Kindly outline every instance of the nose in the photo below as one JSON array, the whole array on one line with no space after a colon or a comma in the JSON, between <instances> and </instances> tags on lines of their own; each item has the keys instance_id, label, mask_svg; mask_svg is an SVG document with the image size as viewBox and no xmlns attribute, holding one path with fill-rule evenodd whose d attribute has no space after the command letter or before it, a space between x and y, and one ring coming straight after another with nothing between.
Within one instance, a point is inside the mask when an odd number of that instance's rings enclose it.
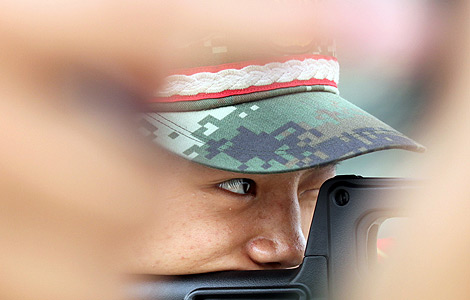
<instances>
[{"instance_id":1,"label":"nose","mask_svg":"<svg viewBox=\"0 0 470 300\"><path fill-rule=\"evenodd\" d=\"M306 241L302 234L296 233L290 236L278 236L265 237L259 236L250 240L247 244L247 251L248 255L252 261L262 268L266 269L283 268L288 268L297 266L302 263Z\"/></svg>"},{"instance_id":2,"label":"nose","mask_svg":"<svg viewBox=\"0 0 470 300\"><path fill-rule=\"evenodd\" d=\"M245 250L250 260L263 269L286 268L295 267L302 263L303 258L306 245L306 239L302 232L301 217L301 210L297 192L297 188L296 177L282 175L275 178L271 178L271 184L268 191L259 194L254 210L256 214L251 216L251 220L246 220L252 229L245 243Z\"/></svg>"}]
</instances>

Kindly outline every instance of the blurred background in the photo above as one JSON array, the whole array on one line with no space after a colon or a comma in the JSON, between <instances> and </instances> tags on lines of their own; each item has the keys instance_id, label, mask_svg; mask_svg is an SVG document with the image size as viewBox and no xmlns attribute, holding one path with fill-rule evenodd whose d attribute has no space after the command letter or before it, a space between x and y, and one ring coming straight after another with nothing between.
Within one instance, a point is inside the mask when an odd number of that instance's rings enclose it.
<instances>
[{"instance_id":1,"label":"blurred background","mask_svg":"<svg viewBox=\"0 0 470 300\"><path fill-rule=\"evenodd\" d=\"M360 54L350 51L350 46L343 41L338 41L337 54L341 67L340 80L339 84L341 96L404 134L425 145L426 119L434 108L435 76L432 71L437 71L441 60L439 46L449 28L450 19L448 19L453 5L453 1L429 0L379 0L366 3L370 10L375 12L370 20L366 21L372 27L380 23L382 27L367 28L360 39L363 47ZM416 166L427 158L427 153L419 154L397 150L388 150L369 154L344 161L338 167L338 174L354 174L368 176L416 177ZM367 34L374 35L373 39L368 39Z\"/></svg>"}]
</instances>

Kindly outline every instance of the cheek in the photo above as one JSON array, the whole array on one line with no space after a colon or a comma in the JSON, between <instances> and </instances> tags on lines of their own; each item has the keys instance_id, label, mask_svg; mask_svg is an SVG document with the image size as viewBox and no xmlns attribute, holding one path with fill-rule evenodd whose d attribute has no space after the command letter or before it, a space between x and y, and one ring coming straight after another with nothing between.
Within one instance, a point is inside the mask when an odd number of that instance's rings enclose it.
<instances>
[{"instance_id":1,"label":"cheek","mask_svg":"<svg viewBox=\"0 0 470 300\"><path fill-rule=\"evenodd\" d=\"M161 274L188 274L197 272L230 256L237 248L237 244L232 239L232 230L222 222L215 220L208 220L197 222L184 222L178 223L171 227L167 228L166 237L156 249L154 253L160 257L160 261L159 268L156 273Z\"/></svg>"},{"instance_id":2,"label":"cheek","mask_svg":"<svg viewBox=\"0 0 470 300\"><path fill-rule=\"evenodd\" d=\"M311 195L311 199L306 200L301 202L300 204L301 214L301 223L302 231L306 239L307 237L308 239L308 235L311 223L314 216L314 212L316 204L317 195L315 192L315 195Z\"/></svg>"},{"instance_id":3,"label":"cheek","mask_svg":"<svg viewBox=\"0 0 470 300\"><path fill-rule=\"evenodd\" d=\"M313 208L312 211L307 211L302 213L301 218L301 222L302 232L305 238L308 238L309 231L310 227L313 217Z\"/></svg>"},{"instance_id":4,"label":"cheek","mask_svg":"<svg viewBox=\"0 0 470 300\"><path fill-rule=\"evenodd\" d=\"M193 273L201 266L211 263L229 255L239 249L240 242L238 240L244 228L240 224L240 219L232 210L214 204L218 199L210 199L210 195L203 193L182 193L177 197L169 198L165 200L163 212L159 214L157 222L164 226L152 226L144 238L142 247L139 252L140 264L145 271L151 270L154 274L178 274Z\"/></svg>"}]
</instances>

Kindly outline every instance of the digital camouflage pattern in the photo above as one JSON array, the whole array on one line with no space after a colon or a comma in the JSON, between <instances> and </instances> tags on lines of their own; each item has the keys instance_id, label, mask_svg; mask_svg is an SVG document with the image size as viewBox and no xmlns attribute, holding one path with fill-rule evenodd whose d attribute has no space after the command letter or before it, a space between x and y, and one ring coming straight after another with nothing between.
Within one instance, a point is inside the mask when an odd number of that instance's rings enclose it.
<instances>
[{"instance_id":1,"label":"digital camouflage pattern","mask_svg":"<svg viewBox=\"0 0 470 300\"><path fill-rule=\"evenodd\" d=\"M422 146L332 92L311 91L294 93L210 109L181 112L149 112L142 117L141 131L145 136L172 152L182 157L207 166L224 170L247 173L273 173L286 172L319 166L379 150L398 148L416 151L425 150Z\"/></svg>"}]
</instances>

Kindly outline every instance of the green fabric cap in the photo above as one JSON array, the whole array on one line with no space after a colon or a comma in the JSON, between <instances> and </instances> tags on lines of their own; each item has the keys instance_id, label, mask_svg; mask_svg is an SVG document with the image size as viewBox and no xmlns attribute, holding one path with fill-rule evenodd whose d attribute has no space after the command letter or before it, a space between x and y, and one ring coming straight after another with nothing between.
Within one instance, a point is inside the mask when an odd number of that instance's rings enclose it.
<instances>
[{"instance_id":1,"label":"green fabric cap","mask_svg":"<svg viewBox=\"0 0 470 300\"><path fill-rule=\"evenodd\" d=\"M236 172L261 174L287 172L324 165L371 152L387 149L403 149L421 152L424 147L332 92L322 91L311 91L286 94L265 99L228 105L233 102L227 101L226 106L195 111L161 112L149 112L143 115L141 130L148 138L170 151L186 159L214 168Z\"/></svg>"}]
</instances>

